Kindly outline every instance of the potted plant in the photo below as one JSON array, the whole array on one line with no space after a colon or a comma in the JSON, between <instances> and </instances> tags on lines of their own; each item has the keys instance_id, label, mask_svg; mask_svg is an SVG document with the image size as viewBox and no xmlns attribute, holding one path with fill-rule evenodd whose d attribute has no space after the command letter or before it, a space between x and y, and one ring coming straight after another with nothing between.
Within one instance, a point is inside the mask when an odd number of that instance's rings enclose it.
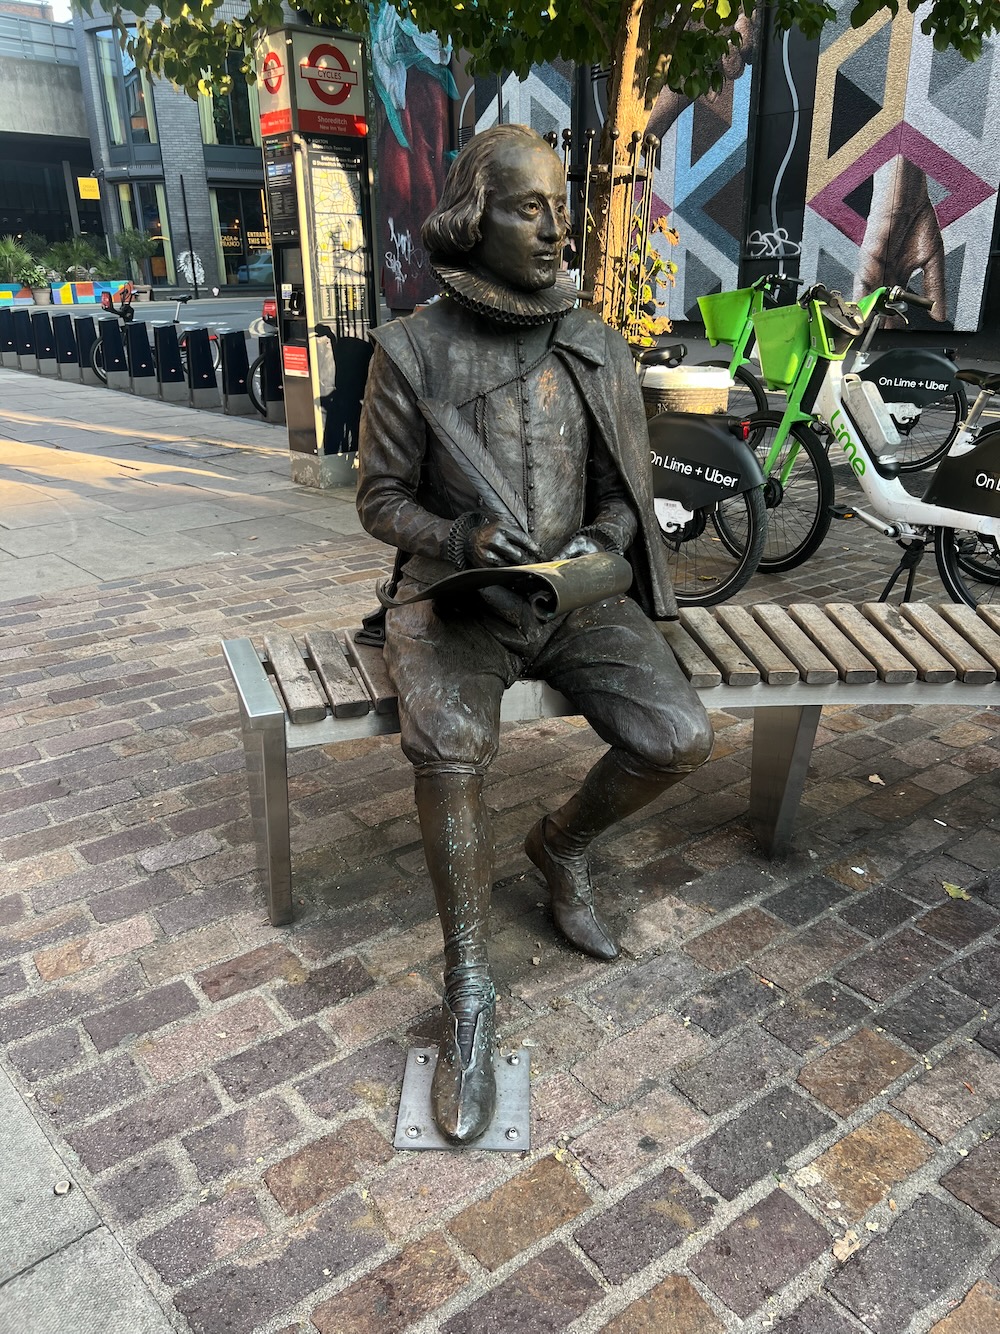
<instances>
[{"instance_id":1,"label":"potted plant","mask_svg":"<svg viewBox=\"0 0 1000 1334\"><path fill-rule=\"evenodd\" d=\"M132 271L130 276L138 283L145 283L145 278L142 263L160 252L161 238L136 229L127 229L116 234L115 240L120 253L130 264Z\"/></svg>"},{"instance_id":2,"label":"potted plant","mask_svg":"<svg viewBox=\"0 0 1000 1334\"><path fill-rule=\"evenodd\" d=\"M17 276L23 287L30 288L36 304L51 304L52 300L49 271L44 264L36 261L29 256L29 262L21 268Z\"/></svg>"},{"instance_id":3,"label":"potted plant","mask_svg":"<svg viewBox=\"0 0 1000 1334\"><path fill-rule=\"evenodd\" d=\"M9 285L20 284L21 280L20 276L22 271L31 261L31 257L16 237L8 234L0 238L0 284Z\"/></svg>"},{"instance_id":4,"label":"potted plant","mask_svg":"<svg viewBox=\"0 0 1000 1334\"><path fill-rule=\"evenodd\" d=\"M106 254L98 249L89 239L81 236L77 236L52 244L43 257L43 261L55 274L55 280L60 279L72 282L86 282L90 280L96 264L101 260L107 258Z\"/></svg>"}]
</instances>

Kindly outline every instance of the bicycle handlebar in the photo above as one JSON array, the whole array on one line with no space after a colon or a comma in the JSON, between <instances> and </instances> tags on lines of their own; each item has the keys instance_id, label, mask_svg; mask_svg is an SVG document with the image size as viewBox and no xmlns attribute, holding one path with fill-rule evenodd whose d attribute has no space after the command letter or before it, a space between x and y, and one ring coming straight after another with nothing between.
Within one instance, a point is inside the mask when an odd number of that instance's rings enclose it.
<instances>
[{"instance_id":1,"label":"bicycle handlebar","mask_svg":"<svg viewBox=\"0 0 1000 1334\"><path fill-rule=\"evenodd\" d=\"M893 301L903 301L910 305L926 309L932 308L934 300L925 296L911 292L904 287L895 287L890 290L889 299Z\"/></svg>"},{"instance_id":2,"label":"bicycle handlebar","mask_svg":"<svg viewBox=\"0 0 1000 1334\"><path fill-rule=\"evenodd\" d=\"M750 285L756 289L763 287L778 286L788 284L801 287L804 283L804 279L793 275L778 273L763 274Z\"/></svg>"}]
</instances>

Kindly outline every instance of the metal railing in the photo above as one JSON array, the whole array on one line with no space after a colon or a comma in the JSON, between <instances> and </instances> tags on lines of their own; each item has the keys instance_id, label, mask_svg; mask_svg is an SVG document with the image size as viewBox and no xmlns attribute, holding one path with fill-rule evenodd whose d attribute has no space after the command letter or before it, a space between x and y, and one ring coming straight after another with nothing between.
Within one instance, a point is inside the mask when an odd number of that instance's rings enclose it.
<instances>
[{"instance_id":1,"label":"metal railing","mask_svg":"<svg viewBox=\"0 0 1000 1334\"><path fill-rule=\"evenodd\" d=\"M0 55L36 62L77 65L78 57L72 24L25 18L0 13Z\"/></svg>"}]
</instances>

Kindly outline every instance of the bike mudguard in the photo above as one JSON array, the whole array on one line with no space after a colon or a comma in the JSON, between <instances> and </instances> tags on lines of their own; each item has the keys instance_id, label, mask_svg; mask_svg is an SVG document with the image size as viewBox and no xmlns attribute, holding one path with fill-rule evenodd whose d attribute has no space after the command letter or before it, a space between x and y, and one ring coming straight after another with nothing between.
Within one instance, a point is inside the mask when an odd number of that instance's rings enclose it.
<instances>
[{"instance_id":1,"label":"bike mudguard","mask_svg":"<svg viewBox=\"0 0 1000 1334\"><path fill-rule=\"evenodd\" d=\"M978 444L969 452L958 456L946 456L938 466L922 499L927 503L991 518L1000 518L1000 430L993 430L981 436ZM969 528L975 528L975 523L971 520Z\"/></svg>"},{"instance_id":2,"label":"bike mudguard","mask_svg":"<svg viewBox=\"0 0 1000 1334\"><path fill-rule=\"evenodd\" d=\"M739 419L722 416L664 412L648 421L655 498L678 500L686 509L692 511L713 505L726 498L763 485L764 479L759 462L747 443L732 434L730 424Z\"/></svg>"},{"instance_id":3,"label":"bike mudguard","mask_svg":"<svg viewBox=\"0 0 1000 1334\"><path fill-rule=\"evenodd\" d=\"M908 402L920 407L939 401L957 389L956 365L945 356L930 349L906 349L898 348L875 356L871 364L857 372L859 378L874 382L884 402Z\"/></svg>"}]
</instances>

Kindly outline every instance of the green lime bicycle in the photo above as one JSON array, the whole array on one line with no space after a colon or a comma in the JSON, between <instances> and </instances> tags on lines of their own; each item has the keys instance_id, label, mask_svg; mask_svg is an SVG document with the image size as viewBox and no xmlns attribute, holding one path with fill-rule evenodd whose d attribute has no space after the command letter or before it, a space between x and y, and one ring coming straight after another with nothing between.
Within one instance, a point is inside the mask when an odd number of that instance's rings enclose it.
<instances>
[{"instance_id":1,"label":"green lime bicycle","mask_svg":"<svg viewBox=\"0 0 1000 1334\"><path fill-rule=\"evenodd\" d=\"M699 297L698 302L710 344L714 347L724 343L733 347L733 355L729 361L712 360L704 364L728 369L735 386L730 391L728 412L745 418L769 408L768 396L760 379L751 369L750 354L755 341L753 317L764 310L782 304L784 298L783 289L790 289L791 298L802 283L800 279L779 273L764 274L748 287Z\"/></svg>"},{"instance_id":2,"label":"green lime bicycle","mask_svg":"<svg viewBox=\"0 0 1000 1334\"><path fill-rule=\"evenodd\" d=\"M864 334L852 356L850 372L876 385L901 439L895 456L902 474L930 469L947 454L967 413L968 404L964 386L958 378L953 353L924 348L895 348L875 354L871 342L888 317L907 323L900 306L886 307L866 323ZM697 298L710 345L729 344L734 348L730 362L713 361L706 364L728 367L735 384L730 396L730 411L747 415L768 410L769 404L764 385L751 367L749 354L755 343L754 320L759 313L791 303L783 300L782 288L802 286L801 280L781 274L767 274L748 287Z\"/></svg>"}]
</instances>

